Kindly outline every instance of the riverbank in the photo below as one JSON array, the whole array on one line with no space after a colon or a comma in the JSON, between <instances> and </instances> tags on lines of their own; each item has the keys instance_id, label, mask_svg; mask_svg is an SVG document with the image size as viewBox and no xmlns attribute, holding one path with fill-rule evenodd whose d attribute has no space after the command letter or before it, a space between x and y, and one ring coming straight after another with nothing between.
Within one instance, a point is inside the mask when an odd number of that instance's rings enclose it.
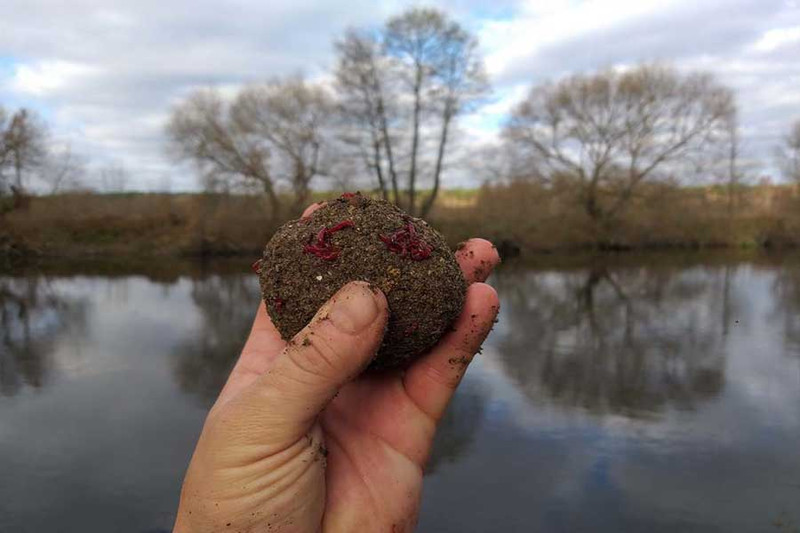
<instances>
[{"instance_id":1,"label":"riverbank","mask_svg":"<svg viewBox=\"0 0 800 533\"><path fill-rule=\"evenodd\" d=\"M454 244L476 234L493 240L506 255L588 250L636 250L670 248L779 248L800 245L800 195L795 187L768 185L738 188L733 195L723 187L683 188L654 185L642 191L615 220L598 222L588 217L571 191L519 183L470 191L449 192L442 195L429 219ZM257 196L212 194L72 194L32 197L27 205L0 217L0 255L69 257L256 256L277 227L292 215L272 216L264 199Z\"/></svg>"}]
</instances>

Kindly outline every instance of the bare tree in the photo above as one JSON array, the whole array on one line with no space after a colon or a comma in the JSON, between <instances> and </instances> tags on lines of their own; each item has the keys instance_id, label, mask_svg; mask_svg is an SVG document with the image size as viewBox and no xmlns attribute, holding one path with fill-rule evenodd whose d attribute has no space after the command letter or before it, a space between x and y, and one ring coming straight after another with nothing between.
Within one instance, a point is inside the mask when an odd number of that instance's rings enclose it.
<instances>
[{"instance_id":1,"label":"bare tree","mask_svg":"<svg viewBox=\"0 0 800 533\"><path fill-rule=\"evenodd\" d=\"M726 214L730 224L735 216L739 202L744 191L742 187L756 171L755 161L747 156L747 147L742 140L738 118L738 111L734 108L727 118L720 132L719 142L704 151L704 157L700 159L698 167L703 176L708 177L710 181L720 186L726 197Z\"/></svg>"},{"instance_id":2,"label":"bare tree","mask_svg":"<svg viewBox=\"0 0 800 533\"><path fill-rule=\"evenodd\" d=\"M718 174L719 181L725 184L727 200L727 214L731 221L740 207L740 201L745 190L743 186L752 181L759 170L760 164L757 160L753 158L746 143L742 141L741 136L737 110L733 109L727 120L725 134L727 138L723 140L721 148L722 149Z\"/></svg>"},{"instance_id":3,"label":"bare tree","mask_svg":"<svg viewBox=\"0 0 800 533\"><path fill-rule=\"evenodd\" d=\"M263 140L273 155L273 175L290 184L294 195L294 211L300 210L309 200L311 182L315 177L327 174L328 155L327 151L335 110L333 98L323 87L306 83L303 79L296 77L285 80L246 87L237 97L231 111L233 119L239 129L249 136Z\"/></svg>"},{"instance_id":4,"label":"bare tree","mask_svg":"<svg viewBox=\"0 0 800 533\"><path fill-rule=\"evenodd\" d=\"M67 188L77 188L85 171L83 159L75 154L69 145L59 148L50 142L47 125L34 113L22 108L10 115L0 106L0 196L10 190L17 200L21 200L30 189L44 190L51 194Z\"/></svg>"},{"instance_id":5,"label":"bare tree","mask_svg":"<svg viewBox=\"0 0 800 533\"><path fill-rule=\"evenodd\" d=\"M46 157L38 174L39 179L47 188L48 194L54 194L68 190L75 190L84 185L84 180L86 173L86 162L84 158L74 152L71 146L68 145L59 151L53 151Z\"/></svg>"},{"instance_id":6,"label":"bare tree","mask_svg":"<svg viewBox=\"0 0 800 533\"><path fill-rule=\"evenodd\" d=\"M741 154L741 147L737 114L734 110L729 118L727 126L729 139L728 140L727 175L727 190L728 202L727 209L729 219L733 216L735 204L736 193L743 178L740 164Z\"/></svg>"},{"instance_id":7,"label":"bare tree","mask_svg":"<svg viewBox=\"0 0 800 533\"><path fill-rule=\"evenodd\" d=\"M338 157L333 158L328 168L329 174L329 179L333 190L339 192L350 192L359 189L361 184L358 179L359 175L362 175L360 165L362 162L355 158L343 156L339 153ZM375 192L381 192L379 189Z\"/></svg>"},{"instance_id":8,"label":"bare tree","mask_svg":"<svg viewBox=\"0 0 800 533\"><path fill-rule=\"evenodd\" d=\"M475 176L480 182L488 184L507 184L522 181L535 181L542 180L542 176L536 161L531 159L529 154L524 151L516 150L508 143L496 142L481 145L470 151L467 158L463 162L464 170Z\"/></svg>"},{"instance_id":9,"label":"bare tree","mask_svg":"<svg viewBox=\"0 0 800 533\"><path fill-rule=\"evenodd\" d=\"M373 172L385 197L390 183L394 201L413 214L419 212L424 216L433 206L439 191L453 120L486 92L488 87L475 37L438 10L415 8L389 20L381 31L373 35L351 31L337 45L339 60L337 71L338 86L347 109L354 110L351 118L363 125L362 154ZM426 149L431 147L429 160L431 193L420 206L417 196ZM406 198L401 201L398 156L402 155L408 158L405 185Z\"/></svg>"},{"instance_id":10,"label":"bare tree","mask_svg":"<svg viewBox=\"0 0 800 533\"><path fill-rule=\"evenodd\" d=\"M25 189L27 177L43 162L47 152L46 141L47 133L46 126L35 114L25 109L21 109L10 115L4 109L0 108L0 193L10 190L16 194L22 194Z\"/></svg>"},{"instance_id":11,"label":"bare tree","mask_svg":"<svg viewBox=\"0 0 800 533\"><path fill-rule=\"evenodd\" d=\"M779 161L784 177L800 184L800 120L797 120L792 126L789 132L785 137L782 144L778 149L778 155Z\"/></svg>"},{"instance_id":12,"label":"bare tree","mask_svg":"<svg viewBox=\"0 0 800 533\"><path fill-rule=\"evenodd\" d=\"M354 144L369 171L374 173L380 191L384 199L389 200L389 187L391 187L391 200L399 206L401 202L399 192L398 177L393 147L394 142L389 133L389 124L395 122L396 110L392 104L392 95L388 94L386 80L387 70L386 63L381 53L378 39L372 35L349 30L341 41L336 43L339 61L336 73L343 119L353 127L345 133L346 140Z\"/></svg>"},{"instance_id":13,"label":"bare tree","mask_svg":"<svg viewBox=\"0 0 800 533\"><path fill-rule=\"evenodd\" d=\"M173 150L179 158L193 162L203 177L207 189L213 189L217 182L240 181L249 185L258 183L269 200L273 218L277 217L280 210L280 203L269 167L270 152L263 141L244 130L237 120L233 118L230 107L215 90L202 90L194 93L185 101L174 108L167 129Z\"/></svg>"},{"instance_id":14,"label":"bare tree","mask_svg":"<svg viewBox=\"0 0 800 533\"><path fill-rule=\"evenodd\" d=\"M546 179L557 177L572 180L586 214L602 229L617 217L644 182L658 177L675 176L688 169L687 162L702 162L709 147L725 141L735 104L731 91L717 83L710 75L703 73L680 74L671 68L657 65L643 65L624 72L611 70L591 75L575 75L559 82L533 88L527 98L515 108L504 132L504 137L518 149L526 151L541 164Z\"/></svg>"},{"instance_id":15,"label":"bare tree","mask_svg":"<svg viewBox=\"0 0 800 533\"><path fill-rule=\"evenodd\" d=\"M8 186L7 167L9 166L10 156L10 150L7 145L6 140L6 134L8 118L8 112L0 105L0 196L6 193Z\"/></svg>"},{"instance_id":16,"label":"bare tree","mask_svg":"<svg viewBox=\"0 0 800 533\"><path fill-rule=\"evenodd\" d=\"M120 193L125 191L129 181L129 173L122 164L112 163L98 170L98 176L101 190L106 193Z\"/></svg>"},{"instance_id":17,"label":"bare tree","mask_svg":"<svg viewBox=\"0 0 800 533\"><path fill-rule=\"evenodd\" d=\"M277 192L278 183L288 183L294 193L296 210L308 200L312 179L325 173L327 144L335 108L332 98L323 88L309 84L299 78L290 79L245 87L229 104L219 94L211 90L197 91L174 109L167 130L177 155L195 163L203 174L208 188L221 182L228 184L239 182L246 185L258 184L267 196L271 205L273 218L280 214L280 202Z\"/></svg>"}]
</instances>

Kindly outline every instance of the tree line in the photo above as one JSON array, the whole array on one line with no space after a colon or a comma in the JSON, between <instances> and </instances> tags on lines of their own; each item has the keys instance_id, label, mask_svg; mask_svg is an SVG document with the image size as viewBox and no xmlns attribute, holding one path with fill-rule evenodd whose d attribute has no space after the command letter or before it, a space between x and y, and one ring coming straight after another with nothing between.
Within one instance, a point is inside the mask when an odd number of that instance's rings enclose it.
<instances>
[{"instance_id":1,"label":"tree line","mask_svg":"<svg viewBox=\"0 0 800 533\"><path fill-rule=\"evenodd\" d=\"M264 195L275 220L297 212L309 201L312 188L326 179L335 189L366 188L415 215L428 216L442 188L442 177L462 139L453 136L459 118L483 104L491 93L477 37L440 10L415 8L390 18L378 29L349 29L334 43L335 64L323 81L311 81L297 75L246 85L229 98L214 89L197 89L172 108L166 129L169 148L177 160L192 162L205 189L215 191L256 191ZM535 84L510 113L497 143L478 149L472 146L468 172L479 173L483 180L497 182L528 181L571 190L576 203L598 227L611 231L615 222L648 182L696 183L711 178L728 186L733 210L733 193L752 173L752 162L744 158L735 93L707 72L684 72L662 64L642 64L628 68L576 74L557 81ZM67 149L54 158L44 122L29 111L4 112L0 107L0 195L18 195L33 177L41 178L54 193L82 173L84 164ZM800 183L800 120L796 121L775 152L784 177ZM109 183L126 179L124 169L103 169ZM281 190L290 189L293 204L285 206Z\"/></svg>"},{"instance_id":2,"label":"tree line","mask_svg":"<svg viewBox=\"0 0 800 533\"><path fill-rule=\"evenodd\" d=\"M16 208L26 205L29 200L28 196L34 188L51 195L68 190L89 190L87 159L73 150L71 145L58 142L52 138L48 124L35 112L25 108L11 111L0 105L0 215ZM109 164L96 170L96 180L102 191L110 192L123 190L129 176L127 170L117 164Z\"/></svg>"},{"instance_id":3,"label":"tree line","mask_svg":"<svg viewBox=\"0 0 800 533\"><path fill-rule=\"evenodd\" d=\"M198 90L174 108L167 129L175 154L195 164L208 188L256 187L265 193L275 214L280 212L277 185L290 185L295 201L294 212L308 201L311 183L314 178L332 178L346 187L354 176L368 174L378 194L414 214L427 215L437 197L450 145L454 120L488 93L488 84L475 37L439 10L413 9L390 19L377 31L351 29L335 43L336 61L331 83L311 83L297 76L244 87L229 101L213 90ZM422 188L429 189L424 198L419 194Z\"/></svg>"},{"instance_id":4,"label":"tree line","mask_svg":"<svg viewBox=\"0 0 800 533\"><path fill-rule=\"evenodd\" d=\"M335 43L336 63L329 82L313 83L297 77L246 86L230 101L211 90L199 90L174 108L167 132L177 156L195 163L209 186L231 187L257 185L267 194L276 213L280 208L275 189L280 184L290 185L298 206L307 202L313 179L329 178L346 189L354 176L368 179L375 193L415 214L427 216L437 198L446 164L454 150L453 129L457 118L481 103L491 93L476 37L439 10L413 9L390 19L377 31L350 29ZM753 173L753 163L744 158L735 93L706 72L683 72L662 64L642 64L628 69L573 75L556 82L535 85L513 110L503 128L500 142L477 152L472 169L489 181L527 180L570 188L587 216L600 228L609 229L645 183L657 181L690 184L711 178L726 185L731 194ZM800 119L778 150L780 164L787 178L800 181Z\"/></svg>"}]
</instances>

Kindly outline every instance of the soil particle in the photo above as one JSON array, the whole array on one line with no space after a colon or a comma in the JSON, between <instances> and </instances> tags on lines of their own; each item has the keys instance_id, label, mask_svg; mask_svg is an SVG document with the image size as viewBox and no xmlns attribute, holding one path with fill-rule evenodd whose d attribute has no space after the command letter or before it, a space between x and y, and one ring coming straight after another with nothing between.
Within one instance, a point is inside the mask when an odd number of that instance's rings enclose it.
<instances>
[{"instance_id":1,"label":"soil particle","mask_svg":"<svg viewBox=\"0 0 800 533\"><path fill-rule=\"evenodd\" d=\"M491 263L483 259L473 270L473 278L476 280L485 280L488 276L491 271Z\"/></svg>"},{"instance_id":2,"label":"soil particle","mask_svg":"<svg viewBox=\"0 0 800 533\"><path fill-rule=\"evenodd\" d=\"M469 358L465 356L462 356L458 357L454 357L449 359L449 364L453 366L457 366L456 365L464 367L468 366L470 362Z\"/></svg>"}]
</instances>

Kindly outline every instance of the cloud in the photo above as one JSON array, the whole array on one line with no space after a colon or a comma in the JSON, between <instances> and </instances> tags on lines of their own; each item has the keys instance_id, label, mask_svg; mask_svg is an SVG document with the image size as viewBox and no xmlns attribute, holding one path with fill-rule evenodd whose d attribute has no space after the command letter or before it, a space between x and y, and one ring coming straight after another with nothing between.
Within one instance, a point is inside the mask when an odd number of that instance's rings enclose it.
<instances>
[{"instance_id":1,"label":"cloud","mask_svg":"<svg viewBox=\"0 0 800 533\"><path fill-rule=\"evenodd\" d=\"M247 82L300 72L312 78L323 78L333 63L332 41L349 26L372 26L416 2L397 0L379 3L357 0L345 4L331 0L304 0L265 2L238 0L224 5L212 1L75 0L65 4L49 0L11 0L4 3L0 27L0 100L7 105L27 105L43 111L58 138L68 139L97 165L121 162L136 179L135 188L158 188L168 175L175 190L197 187L196 177L166 158L163 125L171 106L195 87L214 86L231 90ZM652 59L670 60L682 67L709 68L740 92L745 129L753 135L747 140L759 154L769 158L768 148L798 115L800 7L791 0L718 0L665 2L658 0L506 0L488 5L477 0L449 0L438 4L479 35L497 94L487 107L463 120L460 138L473 144L493 139L509 108L524 95L526 86L569 73ZM457 185L462 178L454 172L446 181Z\"/></svg>"},{"instance_id":2,"label":"cloud","mask_svg":"<svg viewBox=\"0 0 800 533\"><path fill-rule=\"evenodd\" d=\"M666 3L656 0L560 1L540 3L531 1L531 7L525 5L514 19L487 22L481 29L481 39L487 46L487 64L493 75L495 86L505 90L551 80L574 73L635 64L644 61L666 61L684 70L697 69L708 70L737 92L745 146L749 156L762 160L762 171L773 172L771 151L794 119L800 119L800 14L800 3L781 0L706 0L701 2L681 0Z\"/></svg>"},{"instance_id":3,"label":"cloud","mask_svg":"<svg viewBox=\"0 0 800 533\"><path fill-rule=\"evenodd\" d=\"M90 66L57 60L55 61L45 61L30 65L18 65L11 82L11 89L17 92L38 96L45 96L67 85L75 82L77 78L93 74L97 71Z\"/></svg>"},{"instance_id":4,"label":"cloud","mask_svg":"<svg viewBox=\"0 0 800 533\"><path fill-rule=\"evenodd\" d=\"M245 82L298 72L315 75L329 67L333 40L350 24L375 24L397 8L389 4L377 8L363 0L343 6L337 2L316 3L305 0L273 3L236 2L224 8L215 2L175 1L108 2L81 0L64 4L41 0L30 2L13 1L5 3L0 24L0 55L13 65L0 71L0 96L7 105L28 105L43 111L58 136L70 136L76 148L88 154L96 166L121 162L137 180L133 187L147 189L161 185L164 176L177 171L165 155L163 127L171 105L193 88L207 86L236 87ZM171 177L176 190L196 187L195 176L185 172Z\"/></svg>"},{"instance_id":5,"label":"cloud","mask_svg":"<svg viewBox=\"0 0 800 533\"><path fill-rule=\"evenodd\" d=\"M786 46L796 46L800 41L800 26L795 26L784 28L778 28L765 32L763 36L753 45L753 49L758 52L771 52Z\"/></svg>"}]
</instances>

